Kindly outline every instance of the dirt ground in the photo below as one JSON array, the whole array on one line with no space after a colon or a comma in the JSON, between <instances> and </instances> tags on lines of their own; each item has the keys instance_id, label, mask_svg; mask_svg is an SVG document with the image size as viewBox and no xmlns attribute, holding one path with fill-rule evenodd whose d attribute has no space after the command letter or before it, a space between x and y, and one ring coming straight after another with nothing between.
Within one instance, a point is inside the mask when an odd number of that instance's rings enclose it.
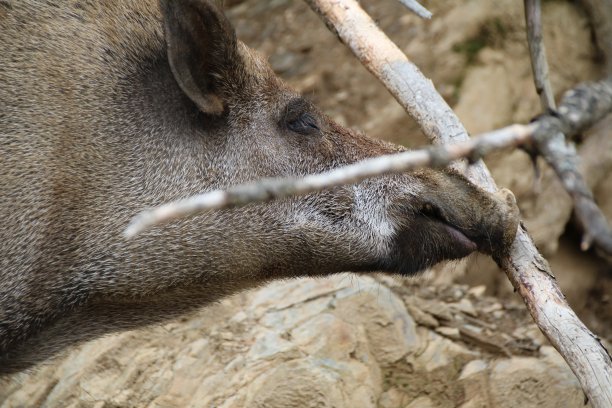
<instances>
[{"instance_id":1,"label":"dirt ground","mask_svg":"<svg viewBox=\"0 0 612 408\"><path fill-rule=\"evenodd\" d=\"M0 388L0 406L114 407L135 406L168 407L375 407L391 408L464 407L579 407L585 401L574 377L537 329L503 273L485 256L473 256L467 260L443 266L414 281L400 281L383 276L281 283L240 295L169 325L108 337L83 346L32 373L19 375ZM435 13L432 21L423 21L407 12L394 0L363 0L362 5L434 83L473 135L516 122L527 122L540 112L526 47L522 1L432 0L422 2ZM295 0L234 0L225 2L240 39L268 56L275 71L339 122L380 138L413 147L428 143L415 124L376 79L367 72L303 2ZM515 191L527 227L554 270L568 300L588 326L609 345L612 340L612 268L592 251L579 251L580 232L572 219L571 205L549 169L544 166L538 184L529 158L521 151L486 159L499 185ZM543 3L544 33L550 62L552 85L557 95L581 81L598 78L602 73L587 17L577 2L558 0ZM609 219L612 213L612 119L592 131L579 148L587 177Z\"/></svg>"}]
</instances>

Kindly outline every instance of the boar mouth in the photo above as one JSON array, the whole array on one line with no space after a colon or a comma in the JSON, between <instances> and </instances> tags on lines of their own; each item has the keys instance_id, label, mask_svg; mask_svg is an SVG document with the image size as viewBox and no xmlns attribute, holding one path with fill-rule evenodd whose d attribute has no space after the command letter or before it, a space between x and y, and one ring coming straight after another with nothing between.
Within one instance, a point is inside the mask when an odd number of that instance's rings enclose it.
<instances>
[{"instance_id":1,"label":"boar mouth","mask_svg":"<svg viewBox=\"0 0 612 408\"><path fill-rule=\"evenodd\" d=\"M444 222L440 222L442 228L446 229L452 240L459 246L464 248L467 253L466 255L479 249L478 245L458 229L451 225Z\"/></svg>"},{"instance_id":2,"label":"boar mouth","mask_svg":"<svg viewBox=\"0 0 612 408\"><path fill-rule=\"evenodd\" d=\"M430 206L412 216L413 220L398 231L389 257L379 265L383 271L405 275L414 275L443 261L460 259L476 251L486 252L486 244L479 245L480 241L470 237L468 231L464 232L463 228L451 223L438 211L432 211Z\"/></svg>"},{"instance_id":3,"label":"boar mouth","mask_svg":"<svg viewBox=\"0 0 612 408\"><path fill-rule=\"evenodd\" d=\"M455 246L459 253L465 253L466 255L477 250L482 250L481 246L476 243L473 239L468 237L459 227L453 224L443 212L440 208L430 203L425 203L421 209L419 216L426 219L434 229L442 229L448 236L450 246Z\"/></svg>"}]
</instances>

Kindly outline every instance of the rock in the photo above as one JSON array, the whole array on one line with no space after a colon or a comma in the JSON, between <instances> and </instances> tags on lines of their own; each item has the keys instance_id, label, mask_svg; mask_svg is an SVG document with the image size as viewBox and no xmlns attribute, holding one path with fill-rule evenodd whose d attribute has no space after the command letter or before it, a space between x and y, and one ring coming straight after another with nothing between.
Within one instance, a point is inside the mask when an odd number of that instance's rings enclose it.
<instances>
[{"instance_id":1,"label":"rock","mask_svg":"<svg viewBox=\"0 0 612 408\"><path fill-rule=\"evenodd\" d=\"M572 407L584 406L584 395L576 378L567 365L558 359L553 357L548 358L544 361L536 358L526 357L512 357L511 359L501 360L492 365L490 379L490 387L491 399L495 407L505 408L528 407L559 407L563 406Z\"/></svg>"},{"instance_id":2,"label":"rock","mask_svg":"<svg viewBox=\"0 0 612 408\"><path fill-rule=\"evenodd\" d=\"M247 354L246 358L251 361L255 360L266 359L286 358L298 356L300 355L296 345L292 342L288 341L281 337L277 331L267 330L264 329L255 336L254 342Z\"/></svg>"},{"instance_id":3,"label":"rock","mask_svg":"<svg viewBox=\"0 0 612 408\"><path fill-rule=\"evenodd\" d=\"M363 326L365 330L375 358L381 364L391 364L418 348L420 341L417 336L415 323L413 319L408 313L404 304L398 296L390 290L370 278L360 277L358 285L338 291L333 301L334 314L350 324Z\"/></svg>"},{"instance_id":4,"label":"rock","mask_svg":"<svg viewBox=\"0 0 612 408\"><path fill-rule=\"evenodd\" d=\"M388 390L382 393L378 401L378 408L404 408L409 401L409 397L407 394L395 387L393 387Z\"/></svg>"},{"instance_id":5,"label":"rock","mask_svg":"<svg viewBox=\"0 0 612 408\"><path fill-rule=\"evenodd\" d=\"M475 297L481 297L485 294L486 290L486 286L484 285L478 285L480 286L475 286L471 288L468 290L468 294L469 294Z\"/></svg>"},{"instance_id":6,"label":"rock","mask_svg":"<svg viewBox=\"0 0 612 408\"><path fill-rule=\"evenodd\" d=\"M416 399L406 406L406 408L435 408L435 406L432 401L432 400L427 397L422 396Z\"/></svg>"},{"instance_id":7,"label":"rock","mask_svg":"<svg viewBox=\"0 0 612 408\"><path fill-rule=\"evenodd\" d=\"M462 380L483 372L488 369L488 363L483 360L472 360L465 365L460 375L459 380Z\"/></svg>"},{"instance_id":8,"label":"rock","mask_svg":"<svg viewBox=\"0 0 612 408\"><path fill-rule=\"evenodd\" d=\"M461 340L461 336L458 328L451 327L441 326L443 327L438 327L434 330L438 333L444 336L453 340Z\"/></svg>"},{"instance_id":9,"label":"rock","mask_svg":"<svg viewBox=\"0 0 612 408\"><path fill-rule=\"evenodd\" d=\"M464 366L459 377L459 382L464 386L464 399L466 402L461 405L460 408L494 408L491 404L488 396L489 382L489 365L488 361L476 359L469 362Z\"/></svg>"},{"instance_id":10,"label":"rock","mask_svg":"<svg viewBox=\"0 0 612 408\"><path fill-rule=\"evenodd\" d=\"M487 408L498 407L502 408L571 407L579 407L584 406L583 401L584 397L578 382L569 368L555 350L550 347L543 347L543 358L519 357L498 360L491 363L481 360L473 360L464 366L459 379L465 390L465 402L460 408Z\"/></svg>"},{"instance_id":11,"label":"rock","mask_svg":"<svg viewBox=\"0 0 612 408\"><path fill-rule=\"evenodd\" d=\"M428 313L424 312L423 310L411 303L406 303L407 310L414 319L418 324L426 327L435 328L439 326L439 323L437 319Z\"/></svg>"},{"instance_id":12,"label":"rock","mask_svg":"<svg viewBox=\"0 0 612 408\"><path fill-rule=\"evenodd\" d=\"M483 314L487 314L492 313L496 311L502 311L503 309L502 303L496 302L482 308L481 309L481 310Z\"/></svg>"},{"instance_id":13,"label":"rock","mask_svg":"<svg viewBox=\"0 0 612 408\"><path fill-rule=\"evenodd\" d=\"M536 345L541 346L547 343L547 339L538 327L534 323L529 325L516 328L512 334L516 338L526 338L534 342Z\"/></svg>"},{"instance_id":14,"label":"rock","mask_svg":"<svg viewBox=\"0 0 612 408\"><path fill-rule=\"evenodd\" d=\"M429 313L439 319L443 321L449 321L453 320L453 314L451 309L447 303L441 302L433 300L420 299L416 299L415 301L423 311Z\"/></svg>"},{"instance_id":15,"label":"rock","mask_svg":"<svg viewBox=\"0 0 612 408\"><path fill-rule=\"evenodd\" d=\"M463 298L458 302L449 304L450 307L468 315L474 317L476 317L478 314L473 305L471 301L465 298Z\"/></svg>"},{"instance_id":16,"label":"rock","mask_svg":"<svg viewBox=\"0 0 612 408\"><path fill-rule=\"evenodd\" d=\"M256 379L247 389L243 407L262 408L303 408L343 407L358 406L366 408L376 406L375 390L368 387L367 375L363 369L351 364L335 364L330 361L307 358L279 364ZM339 386L341 379L344 384L347 380L352 386Z\"/></svg>"},{"instance_id":17,"label":"rock","mask_svg":"<svg viewBox=\"0 0 612 408\"><path fill-rule=\"evenodd\" d=\"M478 356L478 353L474 352L459 344L453 342L430 331L428 345L424 352L414 359L414 365L416 370L422 369L427 372L431 372L442 367L451 366L455 366L460 362L464 362L473 359Z\"/></svg>"}]
</instances>

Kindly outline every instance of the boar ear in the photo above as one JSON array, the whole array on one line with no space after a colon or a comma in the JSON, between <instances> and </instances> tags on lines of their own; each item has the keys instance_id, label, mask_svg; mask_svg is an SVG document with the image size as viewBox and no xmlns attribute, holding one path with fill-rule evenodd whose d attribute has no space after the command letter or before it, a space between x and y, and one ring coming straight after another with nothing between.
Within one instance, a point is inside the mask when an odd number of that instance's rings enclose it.
<instances>
[{"instance_id":1,"label":"boar ear","mask_svg":"<svg viewBox=\"0 0 612 408\"><path fill-rule=\"evenodd\" d=\"M223 83L232 72L232 68L236 69L240 63L240 59L238 55L235 31L226 17L214 4L205 0L159 0L163 17L168 58L172 72L181 89L199 108L202 112L217 115L222 113L224 109L224 103L219 91Z\"/></svg>"}]
</instances>

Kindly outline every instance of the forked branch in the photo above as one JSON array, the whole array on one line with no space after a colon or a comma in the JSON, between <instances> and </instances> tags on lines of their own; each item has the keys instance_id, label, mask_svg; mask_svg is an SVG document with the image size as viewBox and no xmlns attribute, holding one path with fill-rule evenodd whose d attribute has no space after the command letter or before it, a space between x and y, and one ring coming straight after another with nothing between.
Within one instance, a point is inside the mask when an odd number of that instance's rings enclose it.
<instances>
[{"instance_id":1,"label":"forked branch","mask_svg":"<svg viewBox=\"0 0 612 408\"><path fill-rule=\"evenodd\" d=\"M573 201L575 214L584 231L581 248L586 251L593 243L612 260L612 232L608 226L607 221L601 210L596 204L592 193L579 169L579 158L569 134L561 130L536 139L536 150L554 170ZM554 112L556 108L552 88L549 77L549 71L542 34L541 13L541 0L524 0L527 31L527 37L531 60L535 88L540 97L543 111ZM597 100L601 106L603 102L604 114L612 110L612 81L604 81L601 85L601 90L596 90ZM561 108L567 111L572 109L572 105L583 103L589 103L593 97L587 92L593 89L586 89L581 92L577 90L572 102Z\"/></svg>"}]
</instances>

